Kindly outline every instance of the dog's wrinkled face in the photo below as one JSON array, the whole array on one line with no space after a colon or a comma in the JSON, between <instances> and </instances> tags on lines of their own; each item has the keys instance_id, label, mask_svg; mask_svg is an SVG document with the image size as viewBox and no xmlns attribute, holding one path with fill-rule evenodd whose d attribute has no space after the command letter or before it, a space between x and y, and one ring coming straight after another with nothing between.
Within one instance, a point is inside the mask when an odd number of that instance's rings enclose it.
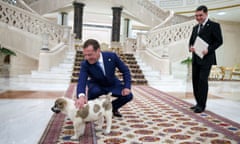
<instances>
[{"instance_id":1,"label":"dog's wrinkled face","mask_svg":"<svg viewBox=\"0 0 240 144\"><path fill-rule=\"evenodd\" d=\"M54 105L51 109L53 112L58 113L64 110L66 106L67 103L65 99L61 98L60 98L56 100Z\"/></svg>"}]
</instances>

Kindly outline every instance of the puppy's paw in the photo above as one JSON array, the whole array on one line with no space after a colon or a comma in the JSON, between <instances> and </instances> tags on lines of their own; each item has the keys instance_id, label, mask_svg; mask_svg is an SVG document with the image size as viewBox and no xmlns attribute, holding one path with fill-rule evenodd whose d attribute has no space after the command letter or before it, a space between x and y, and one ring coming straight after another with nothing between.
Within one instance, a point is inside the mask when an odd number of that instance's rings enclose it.
<instances>
[{"instance_id":1,"label":"puppy's paw","mask_svg":"<svg viewBox=\"0 0 240 144\"><path fill-rule=\"evenodd\" d=\"M77 135L75 135L70 138L70 139L75 140L79 138Z\"/></svg>"}]
</instances>

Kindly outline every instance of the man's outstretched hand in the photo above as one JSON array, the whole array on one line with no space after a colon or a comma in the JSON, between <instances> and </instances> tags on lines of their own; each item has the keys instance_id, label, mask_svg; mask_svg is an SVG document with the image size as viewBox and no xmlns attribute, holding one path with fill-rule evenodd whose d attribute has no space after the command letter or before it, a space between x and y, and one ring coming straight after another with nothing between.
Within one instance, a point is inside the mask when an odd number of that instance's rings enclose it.
<instances>
[{"instance_id":1,"label":"man's outstretched hand","mask_svg":"<svg viewBox=\"0 0 240 144\"><path fill-rule=\"evenodd\" d=\"M76 108L80 109L83 108L84 104L87 104L88 101L86 96L83 96L79 97L79 98L75 100L75 104Z\"/></svg>"}]
</instances>

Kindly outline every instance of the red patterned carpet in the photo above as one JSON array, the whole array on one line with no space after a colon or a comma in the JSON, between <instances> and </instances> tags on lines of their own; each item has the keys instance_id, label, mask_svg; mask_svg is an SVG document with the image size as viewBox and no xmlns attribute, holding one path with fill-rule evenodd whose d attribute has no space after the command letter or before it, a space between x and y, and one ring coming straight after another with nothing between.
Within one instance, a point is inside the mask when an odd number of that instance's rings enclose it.
<instances>
[{"instance_id":1,"label":"red patterned carpet","mask_svg":"<svg viewBox=\"0 0 240 144\"><path fill-rule=\"evenodd\" d=\"M79 140L73 141L69 140L69 136L73 135L72 122L67 119L64 115L53 115L53 116L39 143L44 144L96 144L94 143L103 144L180 144L236 144L240 143L240 124L231 121L215 114L209 111L200 114L196 114L189 110L190 104L172 96L147 86L134 86L133 89L134 97L133 101L129 103L121 109L121 113L125 116L122 118L113 118L112 132L108 135L103 135L101 131L95 131L93 123L89 123L84 135ZM74 90L74 85L70 85L67 95L71 95Z\"/></svg>"}]
</instances>

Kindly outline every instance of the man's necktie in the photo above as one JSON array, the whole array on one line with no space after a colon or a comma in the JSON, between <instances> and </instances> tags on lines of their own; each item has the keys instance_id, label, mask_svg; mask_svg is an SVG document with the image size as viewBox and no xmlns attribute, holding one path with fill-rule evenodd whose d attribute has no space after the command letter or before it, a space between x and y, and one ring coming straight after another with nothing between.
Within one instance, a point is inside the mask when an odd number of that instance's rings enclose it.
<instances>
[{"instance_id":1,"label":"man's necktie","mask_svg":"<svg viewBox=\"0 0 240 144\"><path fill-rule=\"evenodd\" d=\"M101 64L98 60L97 63L97 65L105 76L105 72L103 68L103 64L102 66Z\"/></svg>"},{"instance_id":2,"label":"man's necktie","mask_svg":"<svg viewBox=\"0 0 240 144\"><path fill-rule=\"evenodd\" d=\"M199 29L198 34L203 28L203 24L201 24L199 25Z\"/></svg>"}]
</instances>

